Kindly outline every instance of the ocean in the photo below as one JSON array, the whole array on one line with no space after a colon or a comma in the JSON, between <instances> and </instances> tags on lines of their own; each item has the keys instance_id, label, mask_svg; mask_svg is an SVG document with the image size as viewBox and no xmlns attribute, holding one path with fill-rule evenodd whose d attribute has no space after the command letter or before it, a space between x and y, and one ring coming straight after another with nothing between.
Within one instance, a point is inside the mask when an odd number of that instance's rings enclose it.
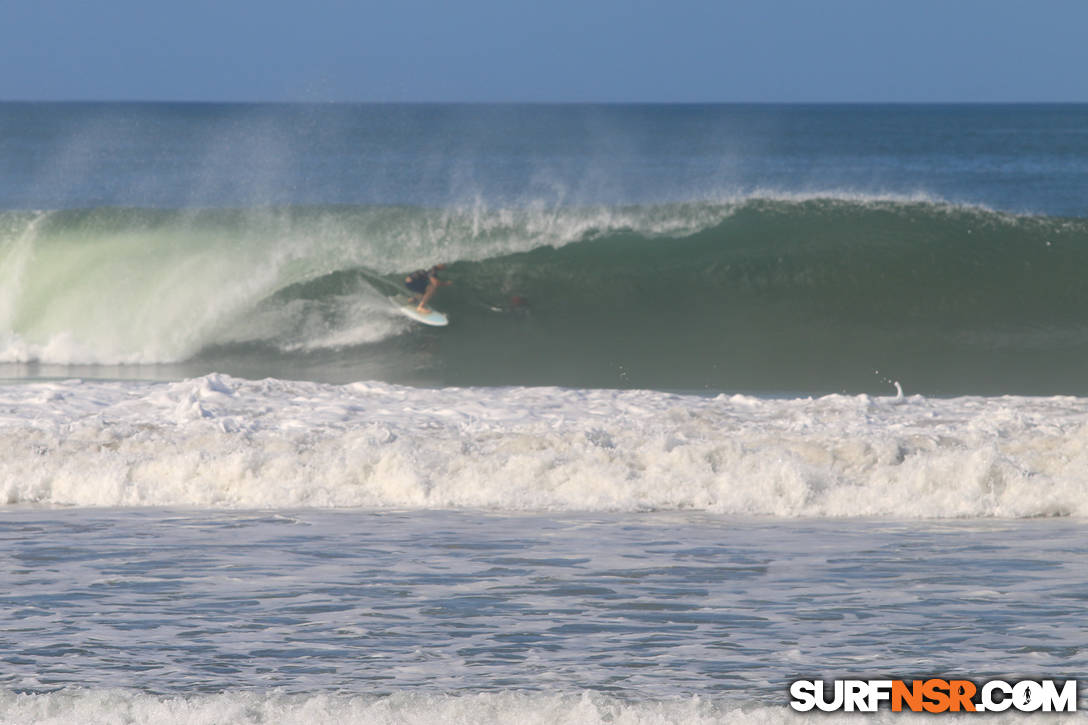
<instances>
[{"instance_id":1,"label":"ocean","mask_svg":"<svg viewBox=\"0 0 1088 725\"><path fill-rule=\"evenodd\" d=\"M793 680L877 679L1066 680L1088 668L1088 375L1088 105L609 105L0 103L0 723L795 723L811 718L789 707ZM448 264L433 305L451 317L448 328L423 327L399 315L388 300L412 270ZM878 721L924 720L882 708ZM1028 718L1009 710L990 722ZM1072 712L1047 721L1084 721Z\"/></svg>"}]
</instances>

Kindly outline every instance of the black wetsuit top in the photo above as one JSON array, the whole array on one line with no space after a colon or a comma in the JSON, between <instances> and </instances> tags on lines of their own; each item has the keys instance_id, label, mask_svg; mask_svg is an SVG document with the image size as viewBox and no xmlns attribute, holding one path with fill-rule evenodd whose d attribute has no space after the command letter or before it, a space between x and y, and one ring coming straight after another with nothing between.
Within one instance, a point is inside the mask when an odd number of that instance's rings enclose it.
<instances>
[{"instance_id":1,"label":"black wetsuit top","mask_svg":"<svg viewBox=\"0 0 1088 725\"><path fill-rule=\"evenodd\" d=\"M436 266L426 270L418 270L409 275L405 283L408 289L419 294L425 292L430 282L430 277L437 277L439 270Z\"/></svg>"}]
</instances>

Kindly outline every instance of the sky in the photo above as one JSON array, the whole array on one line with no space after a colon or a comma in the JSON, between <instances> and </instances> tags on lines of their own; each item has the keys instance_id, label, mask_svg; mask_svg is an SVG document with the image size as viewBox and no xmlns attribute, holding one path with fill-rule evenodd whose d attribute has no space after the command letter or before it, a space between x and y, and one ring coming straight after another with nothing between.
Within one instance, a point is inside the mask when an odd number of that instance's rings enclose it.
<instances>
[{"instance_id":1,"label":"sky","mask_svg":"<svg viewBox=\"0 0 1088 725\"><path fill-rule=\"evenodd\" d=\"M1088 0L392 0L377 2L361 0L0 0L0 100L117 100L403 102L1088 102Z\"/></svg>"}]
</instances>

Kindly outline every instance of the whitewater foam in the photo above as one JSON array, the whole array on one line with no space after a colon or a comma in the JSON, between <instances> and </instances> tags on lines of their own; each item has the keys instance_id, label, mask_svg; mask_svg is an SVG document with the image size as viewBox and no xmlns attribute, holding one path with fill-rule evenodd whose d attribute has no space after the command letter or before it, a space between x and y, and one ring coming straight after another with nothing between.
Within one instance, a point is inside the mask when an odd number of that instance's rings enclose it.
<instances>
[{"instance_id":1,"label":"whitewater foam","mask_svg":"<svg viewBox=\"0 0 1088 725\"><path fill-rule=\"evenodd\" d=\"M274 693L226 692L220 694L166 697L120 690L71 690L39 695L0 693L0 722L45 725L87 725L154 722L169 725L176 723L279 723L283 725L349 724L362 723L381 725L421 723L523 723L527 725L663 725L667 724L704 725L735 723L742 725L778 725L808 722L812 717L786 708L754 704L742 705L697 696L655 701L629 701L593 692L577 694L494 693L461 694L399 693L388 696L358 696L327 694L293 695ZM883 723L925 723L931 718L927 715L884 711L868 716L867 721ZM856 723L855 714L821 714L821 723ZM1024 720L1021 714L989 714L988 721L1000 725ZM1083 722L1083 716L1073 715L1052 720L1056 722Z\"/></svg>"},{"instance_id":2,"label":"whitewater foam","mask_svg":"<svg viewBox=\"0 0 1088 725\"><path fill-rule=\"evenodd\" d=\"M185 506L242 508L348 507L578 511L698 510L738 515L936 518L1088 515L1088 400L1073 398L882 398L837 396L791 400L730 396L707 398L644 391L568 390L551 388L417 389L372 382L338 386L276 380L252 381L212 375L176 383L66 382L10 385L0 388L0 440L8 453L0 464L0 490L7 504L78 506Z\"/></svg>"}]
</instances>

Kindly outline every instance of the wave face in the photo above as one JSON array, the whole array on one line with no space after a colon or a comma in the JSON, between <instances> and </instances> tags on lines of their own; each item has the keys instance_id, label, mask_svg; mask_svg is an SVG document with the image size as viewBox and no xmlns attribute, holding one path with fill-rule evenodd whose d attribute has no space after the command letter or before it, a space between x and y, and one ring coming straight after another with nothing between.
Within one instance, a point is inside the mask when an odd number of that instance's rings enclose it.
<instances>
[{"instance_id":1,"label":"wave face","mask_svg":"<svg viewBox=\"0 0 1088 725\"><path fill-rule=\"evenodd\" d=\"M481 509L500 511L702 511L728 515L798 517L974 518L1088 515L1088 402L1078 398L954 398L839 396L794 400L739 396L684 396L650 391L566 390L550 388L423 389L368 382L345 386L272 380L254 382L212 375L174 383L78 382L12 384L0 387L0 444L6 452L0 464L0 496L7 504L71 506L157 506L242 509L336 508Z\"/></svg>"},{"instance_id":2,"label":"wave face","mask_svg":"<svg viewBox=\"0 0 1088 725\"><path fill-rule=\"evenodd\" d=\"M765 195L713 202L622 207L536 208L301 207L188 211L112 209L0 213L0 358L13 376L25 368L60 374L95 374L72 366L126 367L121 375L199 375L209 371L342 382L361 379L452 385L548 385L721 391L886 393L897 380L910 392L933 394L1088 393L1082 367L1088 356L1088 292L1080 271L1088 267L1088 221L1014 215L920 199ZM447 277L454 281L435 301L454 323L444 331L422 330L396 315L386 300L406 271L443 260L451 262Z\"/></svg>"}]
</instances>

